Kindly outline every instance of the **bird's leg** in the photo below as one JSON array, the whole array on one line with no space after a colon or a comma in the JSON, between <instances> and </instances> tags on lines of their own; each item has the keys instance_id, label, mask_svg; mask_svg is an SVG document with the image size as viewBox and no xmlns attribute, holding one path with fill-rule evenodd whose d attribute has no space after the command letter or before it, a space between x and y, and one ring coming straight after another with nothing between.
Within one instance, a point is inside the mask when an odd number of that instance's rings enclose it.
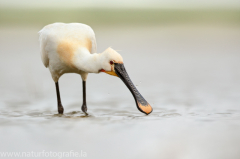
<instances>
[{"instance_id":1,"label":"bird's leg","mask_svg":"<svg viewBox=\"0 0 240 159\"><path fill-rule=\"evenodd\" d=\"M83 80L82 82L83 92L83 103L82 108L81 108L83 112L87 115L87 110L86 97L86 81Z\"/></svg>"},{"instance_id":2,"label":"bird's leg","mask_svg":"<svg viewBox=\"0 0 240 159\"><path fill-rule=\"evenodd\" d=\"M57 96L58 108L58 112L59 114L63 114L64 110L63 106L62 106L60 94L58 82L55 83Z\"/></svg>"}]
</instances>

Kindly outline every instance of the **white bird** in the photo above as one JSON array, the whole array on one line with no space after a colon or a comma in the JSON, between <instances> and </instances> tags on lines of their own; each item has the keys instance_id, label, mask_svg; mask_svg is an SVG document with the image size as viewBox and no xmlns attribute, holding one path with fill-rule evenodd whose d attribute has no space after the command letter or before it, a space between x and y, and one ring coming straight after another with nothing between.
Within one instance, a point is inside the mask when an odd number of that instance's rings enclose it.
<instances>
[{"instance_id":1,"label":"white bird","mask_svg":"<svg viewBox=\"0 0 240 159\"><path fill-rule=\"evenodd\" d=\"M54 23L46 26L41 30L39 31L39 35L41 54L42 61L45 67L49 68L50 72L55 83L57 95L58 106L58 110L59 114L63 114L64 110L61 101L59 89L58 81L61 76L66 73L76 73L81 75L83 83L83 100L82 111L87 115L86 92L86 82L88 73L97 73L104 72L111 75L119 77L125 84L129 89L133 95L138 109L143 113L148 114L152 112L152 107L148 103L142 96L138 91L132 82L127 73L123 64L123 59L120 54L111 48L106 49L103 53L96 53L97 47L96 40L94 32L90 26L84 24L78 23L71 23L67 24L63 23Z\"/></svg>"}]
</instances>

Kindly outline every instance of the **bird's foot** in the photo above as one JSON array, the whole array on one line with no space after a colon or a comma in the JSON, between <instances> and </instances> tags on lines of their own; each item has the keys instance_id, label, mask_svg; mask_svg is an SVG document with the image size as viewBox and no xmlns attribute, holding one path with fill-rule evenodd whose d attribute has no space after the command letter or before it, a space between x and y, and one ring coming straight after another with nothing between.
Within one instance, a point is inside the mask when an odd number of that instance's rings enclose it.
<instances>
[{"instance_id":1,"label":"bird's foot","mask_svg":"<svg viewBox=\"0 0 240 159\"><path fill-rule=\"evenodd\" d=\"M88 115L87 110L87 105L83 104L81 108L83 112L87 115Z\"/></svg>"},{"instance_id":2,"label":"bird's foot","mask_svg":"<svg viewBox=\"0 0 240 159\"><path fill-rule=\"evenodd\" d=\"M63 114L64 110L63 106L61 105L63 104L58 104L58 112L59 114Z\"/></svg>"}]
</instances>

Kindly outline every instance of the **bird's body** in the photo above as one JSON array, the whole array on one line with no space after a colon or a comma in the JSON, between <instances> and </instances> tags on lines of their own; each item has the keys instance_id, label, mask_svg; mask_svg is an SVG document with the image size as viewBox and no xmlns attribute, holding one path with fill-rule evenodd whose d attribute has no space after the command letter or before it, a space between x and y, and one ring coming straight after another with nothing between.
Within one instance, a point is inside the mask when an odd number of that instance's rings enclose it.
<instances>
[{"instance_id":1,"label":"bird's body","mask_svg":"<svg viewBox=\"0 0 240 159\"><path fill-rule=\"evenodd\" d=\"M39 33L40 35L39 39L40 41L41 56L43 64L48 67L51 73L53 79L56 85L57 96L58 100L58 110L61 115L64 110L61 103L60 94L58 83L59 78L65 73L76 73L81 75L83 82L83 103L82 110L86 113L87 109L86 102L86 82L88 73L97 73L104 72L108 74L120 77L130 90L134 96L138 109L142 112L147 114L151 113L152 109L151 107L141 95L132 83L123 65L123 60L120 54L119 54L114 50L110 48L106 49L103 53L96 53L97 47L95 35L93 31L90 26L84 24L78 23L71 23L67 24L63 23L56 23L45 26Z\"/></svg>"},{"instance_id":2,"label":"bird's body","mask_svg":"<svg viewBox=\"0 0 240 159\"><path fill-rule=\"evenodd\" d=\"M40 32L41 57L45 67L49 67L49 69L55 82L65 73L79 73L85 80L88 72L93 72L97 70L87 68L79 66L87 61L86 58L93 56L90 54L96 53L97 47L95 35L93 30L88 26L84 24L76 23L65 24L63 23L56 23L45 26ZM80 69L77 67L81 67Z\"/></svg>"}]
</instances>

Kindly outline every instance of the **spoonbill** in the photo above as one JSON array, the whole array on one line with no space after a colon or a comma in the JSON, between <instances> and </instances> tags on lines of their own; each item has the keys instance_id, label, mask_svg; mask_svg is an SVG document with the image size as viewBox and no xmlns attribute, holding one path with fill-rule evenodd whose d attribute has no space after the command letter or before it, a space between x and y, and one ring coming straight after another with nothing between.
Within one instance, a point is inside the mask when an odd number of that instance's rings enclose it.
<instances>
[{"instance_id":1,"label":"spoonbill","mask_svg":"<svg viewBox=\"0 0 240 159\"><path fill-rule=\"evenodd\" d=\"M39 37L41 54L41 58L43 63L46 68L49 68L49 70L55 83L57 97L58 109L58 114L63 114L64 110L61 100L58 81L61 76L66 73L76 73L81 75L83 88L83 103L81 108L84 113L87 114L86 89L86 82L88 73L98 73L103 72L115 76L119 77L125 84L128 88L132 94L135 100L138 110L146 114L150 114L153 110L149 103L145 100L136 88L128 75L123 63L123 59L121 55L111 48L106 49L103 53L96 53L97 47L96 40L94 32L91 27L85 24L79 23L54 23L46 26L41 30L39 32Z\"/></svg>"}]
</instances>

